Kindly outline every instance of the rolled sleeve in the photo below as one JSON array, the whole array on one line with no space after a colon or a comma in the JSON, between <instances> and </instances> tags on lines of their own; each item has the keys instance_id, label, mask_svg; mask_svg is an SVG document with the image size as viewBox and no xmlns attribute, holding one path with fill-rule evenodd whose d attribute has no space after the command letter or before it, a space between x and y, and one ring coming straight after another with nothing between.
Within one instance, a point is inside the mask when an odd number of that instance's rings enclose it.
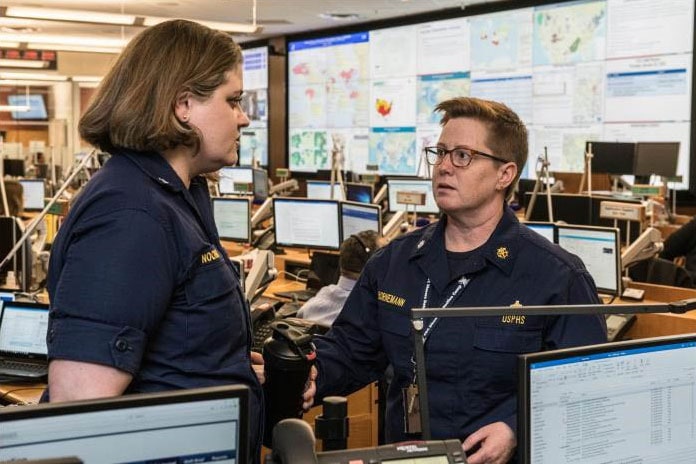
<instances>
[{"instance_id":1,"label":"rolled sleeve","mask_svg":"<svg viewBox=\"0 0 696 464\"><path fill-rule=\"evenodd\" d=\"M98 322L74 318L60 318L51 321L48 333L47 341L51 359L64 359L75 360L111 366L134 375L139 369L147 341L147 337L144 331L131 327L120 327ZM77 339L80 343L76 344Z\"/></svg>"}]
</instances>

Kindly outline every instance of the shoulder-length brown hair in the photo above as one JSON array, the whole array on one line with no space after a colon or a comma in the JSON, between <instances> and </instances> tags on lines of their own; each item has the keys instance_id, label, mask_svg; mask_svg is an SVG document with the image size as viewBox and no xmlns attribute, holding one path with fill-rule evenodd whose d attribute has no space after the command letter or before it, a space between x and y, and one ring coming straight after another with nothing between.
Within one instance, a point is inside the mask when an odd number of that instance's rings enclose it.
<instances>
[{"instance_id":1,"label":"shoulder-length brown hair","mask_svg":"<svg viewBox=\"0 0 696 464\"><path fill-rule=\"evenodd\" d=\"M120 55L115 64L103 80L97 92L79 123L79 131L82 138L89 143L105 151L118 147L144 151L160 152L180 145L195 146L199 145L199 136L193 128L177 119L174 112L177 97L184 91L204 100L210 96L214 90L225 82L226 74L242 63L241 49L230 36L190 21L172 20L146 29L132 40Z\"/></svg>"}]
</instances>

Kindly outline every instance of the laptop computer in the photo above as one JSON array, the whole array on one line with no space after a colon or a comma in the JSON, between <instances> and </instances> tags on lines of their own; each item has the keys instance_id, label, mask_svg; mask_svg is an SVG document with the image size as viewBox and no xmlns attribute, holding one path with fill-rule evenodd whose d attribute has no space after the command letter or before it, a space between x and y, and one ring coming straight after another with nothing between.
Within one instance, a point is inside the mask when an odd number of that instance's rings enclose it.
<instances>
[{"instance_id":1,"label":"laptop computer","mask_svg":"<svg viewBox=\"0 0 696 464\"><path fill-rule=\"evenodd\" d=\"M46 339L48 322L49 304L9 301L4 301L0 318L0 376L12 376L30 378L40 378L47 375L48 360Z\"/></svg>"}]
</instances>

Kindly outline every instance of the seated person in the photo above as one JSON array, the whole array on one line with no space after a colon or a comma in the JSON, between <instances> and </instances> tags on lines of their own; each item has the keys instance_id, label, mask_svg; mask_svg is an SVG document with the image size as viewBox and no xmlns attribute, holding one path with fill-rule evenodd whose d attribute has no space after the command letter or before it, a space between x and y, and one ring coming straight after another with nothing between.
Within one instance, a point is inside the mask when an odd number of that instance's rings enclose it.
<instances>
[{"instance_id":1,"label":"seated person","mask_svg":"<svg viewBox=\"0 0 696 464\"><path fill-rule=\"evenodd\" d=\"M7 202L9 209L8 216L19 217L23 212L23 188L19 181L7 179L4 180L5 192L7 196Z\"/></svg>"},{"instance_id":2,"label":"seated person","mask_svg":"<svg viewBox=\"0 0 696 464\"><path fill-rule=\"evenodd\" d=\"M666 238L664 242L664 248L660 255L661 259L674 260L675 258L684 257L685 259L684 267L693 279L696 280L696 216L687 223Z\"/></svg>"},{"instance_id":3,"label":"seated person","mask_svg":"<svg viewBox=\"0 0 696 464\"><path fill-rule=\"evenodd\" d=\"M321 288L318 293L304 304L297 314L298 317L315 321L325 325L331 325L341 310L346 299L353 288L364 266L376 250L382 246L381 239L375 231L367 230L350 236L344 240L340 248L339 264L340 270L340 276L338 282Z\"/></svg>"}]
</instances>

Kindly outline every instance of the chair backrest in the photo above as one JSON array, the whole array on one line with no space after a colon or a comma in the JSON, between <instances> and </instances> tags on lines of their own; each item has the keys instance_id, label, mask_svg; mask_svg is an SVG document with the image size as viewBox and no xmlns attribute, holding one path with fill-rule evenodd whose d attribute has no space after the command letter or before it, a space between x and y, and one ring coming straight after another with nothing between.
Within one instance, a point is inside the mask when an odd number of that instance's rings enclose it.
<instances>
[{"instance_id":1,"label":"chair backrest","mask_svg":"<svg viewBox=\"0 0 696 464\"><path fill-rule=\"evenodd\" d=\"M634 281L689 288L694 288L694 283L689 273L682 267L677 265L672 261L657 257L640 262L629 268L629 275Z\"/></svg>"}]
</instances>

